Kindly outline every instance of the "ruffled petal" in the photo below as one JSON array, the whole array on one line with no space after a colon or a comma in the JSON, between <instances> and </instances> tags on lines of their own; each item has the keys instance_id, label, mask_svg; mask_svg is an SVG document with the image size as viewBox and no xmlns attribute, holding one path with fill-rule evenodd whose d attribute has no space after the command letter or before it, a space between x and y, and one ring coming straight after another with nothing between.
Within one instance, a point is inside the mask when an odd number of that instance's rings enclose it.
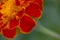
<instances>
[{"instance_id":1,"label":"ruffled petal","mask_svg":"<svg viewBox=\"0 0 60 40\"><path fill-rule=\"evenodd\" d=\"M3 30L7 24L7 22L4 22L2 18L4 16L2 15L4 14L0 13L0 33L2 28Z\"/></svg>"},{"instance_id":2,"label":"ruffled petal","mask_svg":"<svg viewBox=\"0 0 60 40\"><path fill-rule=\"evenodd\" d=\"M19 11L18 11L17 15L19 18L20 20L21 18L22 17L24 13L24 9L23 9Z\"/></svg>"},{"instance_id":3,"label":"ruffled petal","mask_svg":"<svg viewBox=\"0 0 60 40\"><path fill-rule=\"evenodd\" d=\"M34 3L30 3L30 5L25 9L25 13L31 16L38 18L40 18L42 14L41 11L42 11L39 6L40 5L38 5Z\"/></svg>"},{"instance_id":4,"label":"ruffled petal","mask_svg":"<svg viewBox=\"0 0 60 40\"><path fill-rule=\"evenodd\" d=\"M0 19L0 33L3 25L3 22L1 18ZM1 16L0 15L0 17L1 17Z\"/></svg>"},{"instance_id":5,"label":"ruffled petal","mask_svg":"<svg viewBox=\"0 0 60 40\"><path fill-rule=\"evenodd\" d=\"M43 9L43 0L35 0L34 2L38 4L41 10Z\"/></svg>"},{"instance_id":6,"label":"ruffled petal","mask_svg":"<svg viewBox=\"0 0 60 40\"><path fill-rule=\"evenodd\" d=\"M0 25L0 33L1 31L1 30L5 28L7 25L7 23L5 23L1 22Z\"/></svg>"},{"instance_id":7,"label":"ruffled petal","mask_svg":"<svg viewBox=\"0 0 60 40\"><path fill-rule=\"evenodd\" d=\"M0 5L1 6L5 3L1 2Z\"/></svg>"},{"instance_id":8,"label":"ruffled petal","mask_svg":"<svg viewBox=\"0 0 60 40\"><path fill-rule=\"evenodd\" d=\"M3 36L7 38L14 38L16 35L16 29L6 29L8 28L2 30L2 32Z\"/></svg>"},{"instance_id":9,"label":"ruffled petal","mask_svg":"<svg viewBox=\"0 0 60 40\"><path fill-rule=\"evenodd\" d=\"M0 34L1 32L1 27L0 29Z\"/></svg>"},{"instance_id":10,"label":"ruffled petal","mask_svg":"<svg viewBox=\"0 0 60 40\"><path fill-rule=\"evenodd\" d=\"M18 19L14 18L10 19L9 25L9 29L13 29L17 27L18 23L19 25Z\"/></svg>"},{"instance_id":11,"label":"ruffled petal","mask_svg":"<svg viewBox=\"0 0 60 40\"><path fill-rule=\"evenodd\" d=\"M36 23L35 22L31 17L27 16L23 16L23 18L21 20L20 25L20 29L22 33L26 34L30 32L31 32L31 30L35 27Z\"/></svg>"},{"instance_id":12,"label":"ruffled petal","mask_svg":"<svg viewBox=\"0 0 60 40\"><path fill-rule=\"evenodd\" d=\"M0 11L2 9L1 5L0 7Z\"/></svg>"},{"instance_id":13,"label":"ruffled petal","mask_svg":"<svg viewBox=\"0 0 60 40\"><path fill-rule=\"evenodd\" d=\"M1 17L4 15L0 13L0 20L1 18Z\"/></svg>"},{"instance_id":14,"label":"ruffled petal","mask_svg":"<svg viewBox=\"0 0 60 40\"><path fill-rule=\"evenodd\" d=\"M16 7L17 6L21 5L20 4L20 0L15 0Z\"/></svg>"}]
</instances>

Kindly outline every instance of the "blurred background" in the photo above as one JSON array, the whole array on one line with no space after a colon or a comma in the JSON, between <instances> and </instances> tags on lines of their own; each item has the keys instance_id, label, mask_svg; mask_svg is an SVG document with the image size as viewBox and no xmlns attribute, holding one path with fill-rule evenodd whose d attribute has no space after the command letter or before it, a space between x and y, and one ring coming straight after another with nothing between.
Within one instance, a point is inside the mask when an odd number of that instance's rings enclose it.
<instances>
[{"instance_id":1,"label":"blurred background","mask_svg":"<svg viewBox=\"0 0 60 40\"><path fill-rule=\"evenodd\" d=\"M16 38L13 40L60 40L60 35L59 37L60 33L60 0L44 0L44 6L43 15L41 19L40 18L39 22L37 26L30 34L26 35L22 34L18 34ZM4 38L0 35L0 40L6 40L8 39ZM41 29L41 30L40 31L40 29ZM45 30L45 31L44 32L44 30ZM49 31L50 30L52 31ZM56 35L56 33L57 33L57 34Z\"/></svg>"}]
</instances>

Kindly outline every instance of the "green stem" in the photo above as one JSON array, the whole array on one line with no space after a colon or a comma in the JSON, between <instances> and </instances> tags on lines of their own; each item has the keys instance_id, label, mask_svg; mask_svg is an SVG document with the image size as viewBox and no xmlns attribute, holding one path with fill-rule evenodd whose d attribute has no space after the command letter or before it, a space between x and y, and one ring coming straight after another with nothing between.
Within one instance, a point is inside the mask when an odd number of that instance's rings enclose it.
<instances>
[{"instance_id":1,"label":"green stem","mask_svg":"<svg viewBox=\"0 0 60 40\"><path fill-rule=\"evenodd\" d=\"M52 31L53 30L50 30L46 28L38 22L38 20L36 18L38 29L38 31L42 32L47 35L51 36L55 38L60 39L60 34L57 33Z\"/></svg>"}]
</instances>

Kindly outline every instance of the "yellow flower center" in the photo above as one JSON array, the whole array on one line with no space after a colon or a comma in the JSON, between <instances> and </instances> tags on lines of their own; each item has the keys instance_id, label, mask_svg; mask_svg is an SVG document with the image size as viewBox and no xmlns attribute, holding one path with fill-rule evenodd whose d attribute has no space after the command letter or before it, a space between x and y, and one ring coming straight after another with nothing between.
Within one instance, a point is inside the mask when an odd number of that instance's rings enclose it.
<instances>
[{"instance_id":1,"label":"yellow flower center","mask_svg":"<svg viewBox=\"0 0 60 40\"><path fill-rule=\"evenodd\" d=\"M14 14L15 13L13 13L15 9L13 8L15 8L14 4L14 0L8 0L3 6L2 4L2 8L1 12L3 15L10 16Z\"/></svg>"},{"instance_id":2,"label":"yellow flower center","mask_svg":"<svg viewBox=\"0 0 60 40\"><path fill-rule=\"evenodd\" d=\"M9 0L5 1L7 0L3 1L6 2L2 5L2 9L0 11L3 15L3 16L7 16L9 18L17 14L18 11L22 10L22 9L27 7L29 4L29 3L26 4L25 2L25 5L23 0L22 1L20 0L20 4L22 5L16 6L15 4L15 0Z\"/></svg>"}]
</instances>

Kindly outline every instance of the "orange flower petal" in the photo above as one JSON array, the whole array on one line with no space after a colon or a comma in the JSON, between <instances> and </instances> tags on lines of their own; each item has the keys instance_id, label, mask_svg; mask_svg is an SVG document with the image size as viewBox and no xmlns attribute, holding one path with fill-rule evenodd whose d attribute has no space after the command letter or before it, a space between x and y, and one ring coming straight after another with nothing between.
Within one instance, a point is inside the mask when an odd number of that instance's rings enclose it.
<instances>
[{"instance_id":1,"label":"orange flower petal","mask_svg":"<svg viewBox=\"0 0 60 40\"><path fill-rule=\"evenodd\" d=\"M0 33L3 25L3 23L1 17L0 20Z\"/></svg>"},{"instance_id":2,"label":"orange flower petal","mask_svg":"<svg viewBox=\"0 0 60 40\"><path fill-rule=\"evenodd\" d=\"M1 25L4 23L0 22L0 33L1 31Z\"/></svg>"},{"instance_id":3,"label":"orange flower petal","mask_svg":"<svg viewBox=\"0 0 60 40\"><path fill-rule=\"evenodd\" d=\"M0 20L1 18L1 17L4 15L0 13Z\"/></svg>"},{"instance_id":4,"label":"orange flower petal","mask_svg":"<svg viewBox=\"0 0 60 40\"><path fill-rule=\"evenodd\" d=\"M1 5L0 7L0 11L2 9Z\"/></svg>"},{"instance_id":5,"label":"orange flower petal","mask_svg":"<svg viewBox=\"0 0 60 40\"><path fill-rule=\"evenodd\" d=\"M1 27L0 29L0 34L1 32Z\"/></svg>"},{"instance_id":6,"label":"orange flower petal","mask_svg":"<svg viewBox=\"0 0 60 40\"><path fill-rule=\"evenodd\" d=\"M35 0L36 4L37 2L40 8L41 11L43 8L43 0Z\"/></svg>"},{"instance_id":7,"label":"orange flower petal","mask_svg":"<svg viewBox=\"0 0 60 40\"><path fill-rule=\"evenodd\" d=\"M5 3L1 2L0 5L1 6Z\"/></svg>"},{"instance_id":8,"label":"orange flower petal","mask_svg":"<svg viewBox=\"0 0 60 40\"><path fill-rule=\"evenodd\" d=\"M24 9L20 10L17 14L17 15L19 18L19 19L23 16L24 12Z\"/></svg>"},{"instance_id":9,"label":"orange flower petal","mask_svg":"<svg viewBox=\"0 0 60 40\"><path fill-rule=\"evenodd\" d=\"M39 3L40 5L42 1L43 0L35 0L35 2Z\"/></svg>"},{"instance_id":10,"label":"orange flower petal","mask_svg":"<svg viewBox=\"0 0 60 40\"><path fill-rule=\"evenodd\" d=\"M3 23L2 19L0 19L0 28Z\"/></svg>"},{"instance_id":11,"label":"orange flower petal","mask_svg":"<svg viewBox=\"0 0 60 40\"><path fill-rule=\"evenodd\" d=\"M19 23L17 19L15 18L14 18L10 20L9 27L11 29L16 28Z\"/></svg>"},{"instance_id":12,"label":"orange flower petal","mask_svg":"<svg viewBox=\"0 0 60 40\"><path fill-rule=\"evenodd\" d=\"M16 29L11 29L13 30L9 29L5 28L7 29L3 29L2 32L3 36L9 38L14 38L16 35Z\"/></svg>"},{"instance_id":13,"label":"orange flower petal","mask_svg":"<svg viewBox=\"0 0 60 40\"><path fill-rule=\"evenodd\" d=\"M19 6L20 5L20 1L19 0L15 0L16 6Z\"/></svg>"},{"instance_id":14,"label":"orange flower petal","mask_svg":"<svg viewBox=\"0 0 60 40\"><path fill-rule=\"evenodd\" d=\"M0 25L0 33L1 31L1 30L5 28L7 26L7 22L5 23L1 22Z\"/></svg>"},{"instance_id":15,"label":"orange flower petal","mask_svg":"<svg viewBox=\"0 0 60 40\"><path fill-rule=\"evenodd\" d=\"M36 25L35 22L31 17L27 16L23 16L23 18L21 20L20 25L20 29L22 33L26 33L25 34L30 32L35 26Z\"/></svg>"},{"instance_id":16,"label":"orange flower petal","mask_svg":"<svg viewBox=\"0 0 60 40\"><path fill-rule=\"evenodd\" d=\"M39 5L38 5L34 3L30 3L30 5L26 8L25 12L31 16L38 18L41 17L42 13L41 12Z\"/></svg>"}]
</instances>

